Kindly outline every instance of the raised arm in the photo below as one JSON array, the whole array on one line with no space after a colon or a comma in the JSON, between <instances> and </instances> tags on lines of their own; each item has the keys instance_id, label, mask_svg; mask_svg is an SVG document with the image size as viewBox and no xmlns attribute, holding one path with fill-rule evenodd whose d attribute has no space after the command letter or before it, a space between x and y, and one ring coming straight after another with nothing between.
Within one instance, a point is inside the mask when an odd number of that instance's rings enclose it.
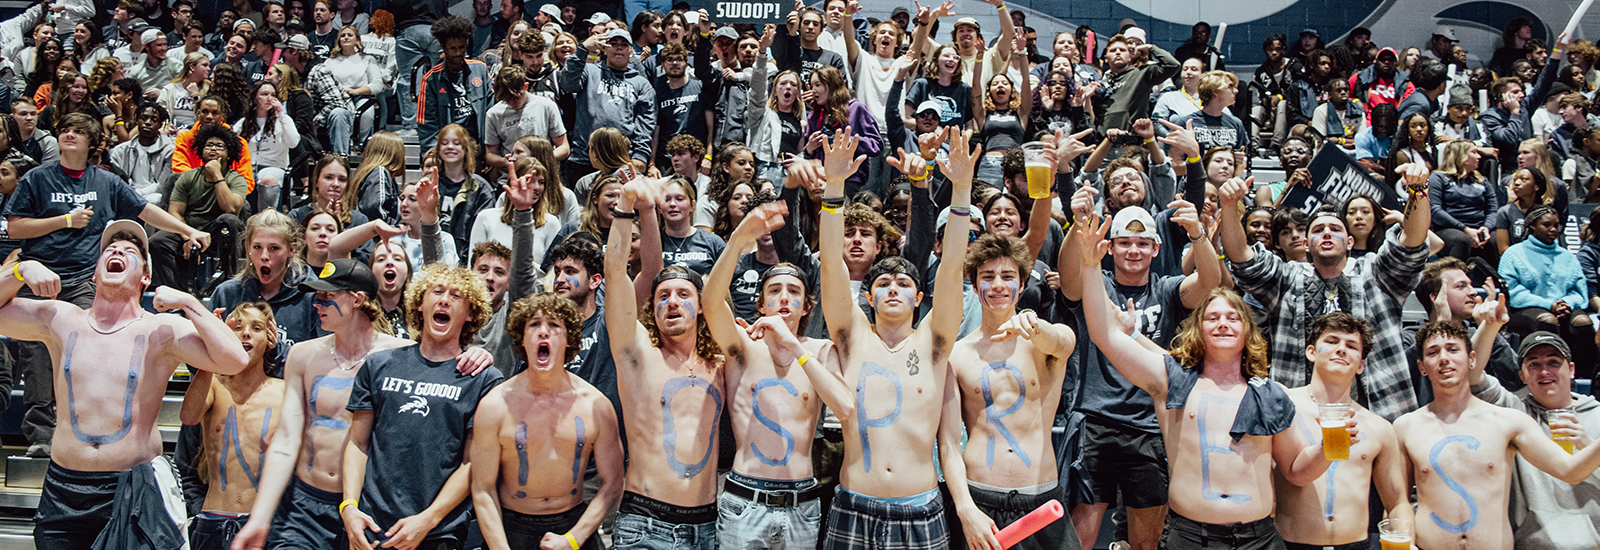
<instances>
[{"instance_id":1,"label":"raised arm","mask_svg":"<svg viewBox=\"0 0 1600 550\"><path fill-rule=\"evenodd\" d=\"M1223 250L1229 260L1235 264L1243 264L1253 259L1255 254L1250 245L1248 237L1244 229L1239 207L1243 198L1255 181L1253 176L1248 179L1233 178L1223 184L1219 189L1219 198L1220 202L1217 215L1221 218L1219 228Z\"/></svg>"},{"instance_id":2,"label":"raised arm","mask_svg":"<svg viewBox=\"0 0 1600 550\"><path fill-rule=\"evenodd\" d=\"M971 188L973 172L976 162L983 155L982 146L970 146L971 132L951 132L949 158L938 161L940 168L949 178L951 189L950 217L947 221L942 246L942 264L947 268L938 270L934 284L933 307L928 316L935 342L944 342L943 348L934 350L935 363L946 357L951 345L956 341L962 314L964 269L960 269L965 259L971 224Z\"/></svg>"},{"instance_id":3,"label":"raised arm","mask_svg":"<svg viewBox=\"0 0 1600 550\"><path fill-rule=\"evenodd\" d=\"M826 141L822 175L826 184L822 199L823 204L819 222L819 248L821 303L824 315L836 342L848 339L857 323L865 325L868 321L857 305L851 290L848 269L843 260L844 219L839 210L845 201L844 192L845 182L865 160L865 156L853 156L859 138L847 133L847 129L836 133L833 139ZM795 170L789 175L796 176L800 170Z\"/></svg>"},{"instance_id":4,"label":"raised arm","mask_svg":"<svg viewBox=\"0 0 1600 550\"><path fill-rule=\"evenodd\" d=\"M171 352L187 365L220 374L233 375L243 371L250 361L237 336L227 324L208 309L191 294L168 287L164 286L155 289L152 305L157 311L180 310L187 316L189 322L174 322L170 325L175 331Z\"/></svg>"},{"instance_id":5,"label":"raised arm","mask_svg":"<svg viewBox=\"0 0 1600 550\"><path fill-rule=\"evenodd\" d=\"M1079 268L1084 246L1094 246L1090 240L1099 238L1086 232L1087 221L1095 217L1093 210L1094 197L1099 192L1091 186L1087 184L1078 188L1069 200L1067 207L1074 221L1062 242L1057 255L1057 269L1060 280L1059 290L1066 299L1074 301L1083 300L1083 285L1085 281L1099 284L1101 273L1097 270L1092 277L1084 278L1080 276L1085 272Z\"/></svg>"},{"instance_id":6,"label":"raised arm","mask_svg":"<svg viewBox=\"0 0 1600 550\"><path fill-rule=\"evenodd\" d=\"M634 280L634 294L639 303L650 303L653 291L652 284L656 276L664 269L659 212L657 205L660 195L658 191L648 192L649 199L634 206L639 220L639 239L640 269ZM658 183L645 182L641 188L658 189ZM645 197L647 193L641 192L640 196Z\"/></svg>"},{"instance_id":7,"label":"raised arm","mask_svg":"<svg viewBox=\"0 0 1600 550\"><path fill-rule=\"evenodd\" d=\"M1600 466L1600 445L1589 445L1570 455L1559 446L1536 423L1532 417L1519 413L1515 413L1507 416L1516 424L1516 431L1512 438L1516 451L1533 466L1567 483L1575 485L1581 483Z\"/></svg>"},{"instance_id":8,"label":"raised arm","mask_svg":"<svg viewBox=\"0 0 1600 550\"><path fill-rule=\"evenodd\" d=\"M392 226L381 220L374 220L364 224L349 228L333 237L329 244L328 260L349 258L352 252L374 238L385 241L393 237L405 234L407 230L404 226L400 227Z\"/></svg>"},{"instance_id":9,"label":"raised arm","mask_svg":"<svg viewBox=\"0 0 1600 550\"><path fill-rule=\"evenodd\" d=\"M1179 285L1180 297L1186 307L1196 308L1208 293L1222 284L1223 278L1223 266L1211 242L1210 235L1206 233L1195 206L1187 201L1176 201L1180 208L1173 216L1172 220L1185 229L1191 243L1190 257L1195 267L1194 273L1189 274Z\"/></svg>"},{"instance_id":10,"label":"raised arm","mask_svg":"<svg viewBox=\"0 0 1600 550\"><path fill-rule=\"evenodd\" d=\"M1428 170L1425 164L1404 164L1395 169L1401 177L1403 186L1409 194L1409 199L1405 208L1405 218L1402 225L1401 244L1406 247L1419 247L1427 242L1431 221L1432 209L1429 194L1430 188Z\"/></svg>"},{"instance_id":11,"label":"raised arm","mask_svg":"<svg viewBox=\"0 0 1600 550\"><path fill-rule=\"evenodd\" d=\"M517 175L514 163L508 163L508 179L505 188L508 206L513 209L512 231L512 269L505 303L513 303L533 293L538 279L541 274L534 259L534 217L544 215L534 211L533 205L539 199L532 186L532 179L539 176L532 174ZM560 182L551 182L552 186Z\"/></svg>"},{"instance_id":12,"label":"raised arm","mask_svg":"<svg viewBox=\"0 0 1600 550\"><path fill-rule=\"evenodd\" d=\"M651 346L648 338L638 320L639 303L636 297L627 292L618 290L633 288L633 282L627 274L628 255L620 252L629 248L634 227L628 220L635 211L637 200L654 200L643 179L637 177L624 185L622 199L617 203L616 212L623 215L615 218L611 226L606 249L616 253L606 254L604 268L606 288L610 289L605 296L605 319L613 353L617 361L619 380L640 367L636 350Z\"/></svg>"},{"instance_id":13,"label":"raised arm","mask_svg":"<svg viewBox=\"0 0 1600 550\"><path fill-rule=\"evenodd\" d=\"M1074 225L1082 226L1085 242L1080 243L1081 249L1079 269L1083 288L1082 293L1084 324L1091 340L1107 358L1114 368L1130 381L1148 393L1159 402L1164 398L1168 385L1163 356L1145 348L1124 333L1115 329L1118 325L1115 314L1115 306L1111 303L1101 279L1101 261L1109 247L1109 242L1104 239L1110 228L1109 220L1102 220L1095 216L1088 220L1081 220Z\"/></svg>"},{"instance_id":14,"label":"raised arm","mask_svg":"<svg viewBox=\"0 0 1600 550\"><path fill-rule=\"evenodd\" d=\"M1000 33L997 38L996 45L1000 58L1008 60L1014 51L1011 41L1016 35L1017 31L1010 16L1007 12L1008 8L1004 0L985 0L985 2L996 7L1000 24ZM1004 68L997 68L1001 72Z\"/></svg>"},{"instance_id":15,"label":"raised arm","mask_svg":"<svg viewBox=\"0 0 1600 550\"><path fill-rule=\"evenodd\" d=\"M704 314L713 337L733 358L740 355L731 351L743 347L746 342L746 334L737 324L736 317L728 300L728 295L742 251L748 249L757 239L782 225L787 214L787 205L781 200L764 204L750 211L730 236L727 245L713 267L705 283L702 298Z\"/></svg>"}]
</instances>

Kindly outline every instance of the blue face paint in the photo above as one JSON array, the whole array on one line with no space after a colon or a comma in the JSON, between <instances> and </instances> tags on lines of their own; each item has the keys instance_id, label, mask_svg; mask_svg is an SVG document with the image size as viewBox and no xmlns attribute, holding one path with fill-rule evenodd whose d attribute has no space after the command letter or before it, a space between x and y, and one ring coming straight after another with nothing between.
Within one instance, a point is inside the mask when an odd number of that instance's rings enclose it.
<instances>
[{"instance_id":1,"label":"blue face paint","mask_svg":"<svg viewBox=\"0 0 1600 550\"><path fill-rule=\"evenodd\" d=\"M514 443L518 459L518 475L517 482L520 487L526 487L529 465L526 447L527 439L527 424L523 422L518 424L518 428L514 433ZM519 490L514 494L516 498L526 498L526 493Z\"/></svg>"},{"instance_id":2,"label":"blue face paint","mask_svg":"<svg viewBox=\"0 0 1600 550\"><path fill-rule=\"evenodd\" d=\"M584 286L578 277L569 275L565 275L558 278L559 281L563 281L570 285L571 289L576 290L582 288Z\"/></svg>"},{"instance_id":3,"label":"blue face paint","mask_svg":"<svg viewBox=\"0 0 1600 550\"><path fill-rule=\"evenodd\" d=\"M872 305L875 310L881 308L881 303L885 300L890 297L900 298L898 289L891 287L882 287L873 289L873 298Z\"/></svg>"},{"instance_id":4,"label":"blue face paint","mask_svg":"<svg viewBox=\"0 0 1600 550\"><path fill-rule=\"evenodd\" d=\"M312 414L310 426L314 428L319 427L343 431L349 428L348 421L322 414L318 408L318 397L321 390L335 391L353 388L354 378L329 377L325 374L314 377L308 395L309 409ZM307 455L307 468L309 469L313 466L315 458L315 448L311 447Z\"/></svg>"},{"instance_id":5,"label":"blue face paint","mask_svg":"<svg viewBox=\"0 0 1600 550\"><path fill-rule=\"evenodd\" d=\"M139 335L135 337L127 378L121 427L111 434L93 435L85 433L81 428L75 405L75 395L71 369L78 332L71 332L68 337L63 354L63 372L68 391L68 404L70 425L75 437L81 442L97 448L101 445L108 445L120 441L130 432L133 425L132 409L138 386L139 373L146 346L145 335Z\"/></svg>"},{"instance_id":6,"label":"blue face paint","mask_svg":"<svg viewBox=\"0 0 1600 550\"><path fill-rule=\"evenodd\" d=\"M222 490L226 491L228 482L226 466L231 444L231 449L236 459L239 463L252 487L257 487L260 477L244 458L243 453L237 419L237 406L230 406L224 424L222 447L218 461L218 468L220 485ZM258 466L264 465L264 458L267 448L266 442L270 426L272 408L267 408L263 420L258 447Z\"/></svg>"},{"instance_id":7,"label":"blue face paint","mask_svg":"<svg viewBox=\"0 0 1600 550\"><path fill-rule=\"evenodd\" d=\"M583 451L586 441L586 434L584 420L580 417L574 416L576 438L574 456L572 466L572 474L574 487L569 494L574 495L578 494L577 487L581 482L582 468L584 463L583 459Z\"/></svg>"},{"instance_id":8,"label":"blue face paint","mask_svg":"<svg viewBox=\"0 0 1600 550\"><path fill-rule=\"evenodd\" d=\"M1447 532L1454 534L1462 534L1474 528L1479 519L1479 508L1474 498L1464 487L1445 472L1440 461L1440 455L1444 448L1453 443L1461 443L1470 450L1476 450L1480 448L1480 443L1475 437L1464 435L1457 435L1443 438L1432 447L1429 453L1429 461L1431 466L1448 488L1459 496L1466 503L1469 510L1469 518L1465 522L1458 524L1447 523L1435 513L1430 513L1430 519L1440 528Z\"/></svg>"},{"instance_id":9,"label":"blue face paint","mask_svg":"<svg viewBox=\"0 0 1600 550\"><path fill-rule=\"evenodd\" d=\"M662 415L665 452L669 468L688 479L701 472L708 463L715 449L723 403L723 399L720 391L703 378L693 377L679 377L668 380L664 385L662 392ZM702 388L713 399L715 412L707 437L707 448L705 453L695 464L686 464L678 460L676 453L677 436L671 404L674 398L680 391L692 387Z\"/></svg>"},{"instance_id":10,"label":"blue face paint","mask_svg":"<svg viewBox=\"0 0 1600 550\"><path fill-rule=\"evenodd\" d=\"M856 404L858 429L864 461L864 471L871 472L871 449L867 429L889 427L896 423L901 412L903 401L903 388L898 376L881 365L873 362L863 362L856 386ZM882 376L892 383L895 389L894 411L888 415L878 418L865 417L866 383L868 376Z\"/></svg>"},{"instance_id":11,"label":"blue face paint","mask_svg":"<svg viewBox=\"0 0 1600 550\"><path fill-rule=\"evenodd\" d=\"M1237 454L1229 445L1212 445L1208 436L1207 418L1210 405L1218 405L1230 407L1237 409L1241 401L1211 394L1202 394L1197 419L1201 448L1202 488L1202 496L1204 500L1213 501L1224 501L1236 503L1250 502L1254 498L1250 495L1217 493L1211 490L1210 480L1211 476L1210 457L1211 453L1226 454Z\"/></svg>"},{"instance_id":12,"label":"blue face paint","mask_svg":"<svg viewBox=\"0 0 1600 550\"><path fill-rule=\"evenodd\" d=\"M340 316L343 316L342 309L335 300L326 300L314 299L314 305L333 308Z\"/></svg>"},{"instance_id":13,"label":"blue face paint","mask_svg":"<svg viewBox=\"0 0 1600 550\"><path fill-rule=\"evenodd\" d=\"M694 304L691 300L681 300L679 304L685 315L691 321L695 320L697 315Z\"/></svg>"},{"instance_id":14,"label":"blue face paint","mask_svg":"<svg viewBox=\"0 0 1600 550\"><path fill-rule=\"evenodd\" d=\"M797 389L787 380L775 377L769 377L756 382L752 391L755 418L761 424L779 435L785 440L786 447L782 458L774 460L768 457L757 448L754 443L750 443L750 447L758 460L769 466L782 466L787 464L795 447L795 437L778 423L770 419L762 412L760 394L763 389L776 386L786 390L790 396L798 396Z\"/></svg>"},{"instance_id":15,"label":"blue face paint","mask_svg":"<svg viewBox=\"0 0 1600 550\"><path fill-rule=\"evenodd\" d=\"M986 282L979 282L977 286L978 295L985 305L992 308L1001 308L1013 305L1018 301L1018 282L1015 280L1003 281L998 283L1009 289L1007 295L1003 298L990 298L989 291L996 283Z\"/></svg>"},{"instance_id":16,"label":"blue face paint","mask_svg":"<svg viewBox=\"0 0 1600 550\"><path fill-rule=\"evenodd\" d=\"M1027 467L1031 467L1031 458L1020 446L1016 438L1003 423L1001 419L1018 411L1026 399L1026 388L1023 383L1023 376L1020 368L1008 362L1001 361L991 363L981 372L980 379L982 393L985 403L985 415L987 420L1001 435ZM1018 387L1018 393L1015 401L1009 408L1001 409L994 404L994 397L991 388L991 373L998 370L1007 371L1014 379ZM987 465L992 469L994 465L995 438L990 434L987 438Z\"/></svg>"}]
</instances>

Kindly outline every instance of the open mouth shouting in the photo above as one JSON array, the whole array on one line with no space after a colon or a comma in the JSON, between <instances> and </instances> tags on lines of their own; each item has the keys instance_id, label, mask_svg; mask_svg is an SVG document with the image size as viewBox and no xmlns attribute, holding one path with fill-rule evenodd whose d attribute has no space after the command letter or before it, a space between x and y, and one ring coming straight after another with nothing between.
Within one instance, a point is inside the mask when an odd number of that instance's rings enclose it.
<instances>
[{"instance_id":1,"label":"open mouth shouting","mask_svg":"<svg viewBox=\"0 0 1600 550\"><path fill-rule=\"evenodd\" d=\"M548 367L552 365L553 347L549 341L545 340L537 343L533 351L533 365L544 367Z\"/></svg>"},{"instance_id":2,"label":"open mouth shouting","mask_svg":"<svg viewBox=\"0 0 1600 550\"><path fill-rule=\"evenodd\" d=\"M448 332L452 319L450 314L444 308L440 308L428 318L433 327L441 333Z\"/></svg>"}]
</instances>

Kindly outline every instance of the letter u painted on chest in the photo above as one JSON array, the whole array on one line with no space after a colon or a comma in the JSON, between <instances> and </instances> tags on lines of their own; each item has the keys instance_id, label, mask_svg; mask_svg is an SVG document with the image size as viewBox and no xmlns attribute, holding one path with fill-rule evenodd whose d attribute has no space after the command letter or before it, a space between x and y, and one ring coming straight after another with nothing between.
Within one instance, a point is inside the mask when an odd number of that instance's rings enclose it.
<instances>
[{"instance_id":1,"label":"letter u painted on chest","mask_svg":"<svg viewBox=\"0 0 1600 550\"><path fill-rule=\"evenodd\" d=\"M72 373L74 353L78 336L78 332L71 332L68 336L63 355L63 370L68 392L69 423L74 435L81 442L95 447L112 444L121 441L130 432L133 425L132 409L138 386L140 370L146 347L146 340L144 335L135 336L127 376L127 383L124 399L121 427L111 434L95 435L85 433L81 428L80 421L75 404L75 392Z\"/></svg>"},{"instance_id":2,"label":"letter u painted on chest","mask_svg":"<svg viewBox=\"0 0 1600 550\"><path fill-rule=\"evenodd\" d=\"M701 472L709 462L718 434L723 403L723 399L719 390L704 378L692 377L679 377L668 380L664 385L662 392L662 413L665 455L670 469L686 478L691 478ZM707 447L704 455L696 462L692 464L683 463L676 457L677 436L672 407L672 401L679 392L690 387L702 388L714 401L714 412L710 428L707 433Z\"/></svg>"}]
</instances>

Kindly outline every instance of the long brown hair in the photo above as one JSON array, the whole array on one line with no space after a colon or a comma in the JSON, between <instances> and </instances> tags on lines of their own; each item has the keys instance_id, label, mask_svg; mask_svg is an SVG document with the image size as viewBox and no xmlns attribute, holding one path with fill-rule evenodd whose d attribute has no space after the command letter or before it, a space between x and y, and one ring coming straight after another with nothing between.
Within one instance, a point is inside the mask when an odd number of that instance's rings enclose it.
<instances>
[{"instance_id":1,"label":"long brown hair","mask_svg":"<svg viewBox=\"0 0 1600 550\"><path fill-rule=\"evenodd\" d=\"M347 212L356 209L361 183L376 168L385 168L392 176L404 173L405 149L403 140L393 132L382 131L373 134L363 148L362 161L349 180L346 193L340 208ZM354 188L355 193L348 192Z\"/></svg>"},{"instance_id":2,"label":"long brown hair","mask_svg":"<svg viewBox=\"0 0 1600 550\"><path fill-rule=\"evenodd\" d=\"M310 178L311 200L314 206L319 195L317 187L320 182L320 174L331 165L337 165L347 171L346 187L339 199L340 208L338 214L340 227L349 227L351 220L351 213L353 209L348 206L355 202L359 186L348 179L349 169L343 156L330 153L323 155L314 165Z\"/></svg>"},{"instance_id":3,"label":"long brown hair","mask_svg":"<svg viewBox=\"0 0 1600 550\"><path fill-rule=\"evenodd\" d=\"M537 173L544 185L544 189L533 206L534 227L542 227L545 223L545 215L549 212L544 203L552 191L559 195L560 181L550 181L548 170L535 157L530 156L518 159L514 165L519 176L531 173ZM512 226L514 208L508 197L501 211L500 222L508 226ZM511 184L508 180L507 185Z\"/></svg>"},{"instance_id":4,"label":"long brown hair","mask_svg":"<svg viewBox=\"0 0 1600 550\"><path fill-rule=\"evenodd\" d=\"M528 135L518 139L513 146L520 144L529 151L531 157L539 161L543 167L546 186L544 195L540 202L545 213L560 217L566 208L566 201L563 190L560 168L560 162L554 157L554 147L548 138L537 135Z\"/></svg>"},{"instance_id":5,"label":"long brown hair","mask_svg":"<svg viewBox=\"0 0 1600 550\"><path fill-rule=\"evenodd\" d=\"M682 266L667 266L657 277L652 289L650 299L639 305L638 320L646 330L652 345L657 348L662 347L662 338L654 316L655 293L665 280L662 275L676 272L696 278L688 280L695 286L698 300L702 287L697 275ZM709 330L709 326L704 315L695 315L696 342L695 347L696 355L705 360L711 361L721 354L720 346L716 343Z\"/></svg>"},{"instance_id":6,"label":"long brown hair","mask_svg":"<svg viewBox=\"0 0 1600 550\"><path fill-rule=\"evenodd\" d=\"M1205 311L1214 300L1222 299L1240 315L1244 325L1243 337L1245 345L1241 355L1241 374L1247 378L1270 376L1270 366L1267 343L1260 331L1251 309L1245 303L1240 295L1232 290L1217 288L1211 290L1200 303L1181 324L1172 341L1171 355L1186 368L1204 368L1206 349L1202 327Z\"/></svg>"},{"instance_id":7,"label":"long brown hair","mask_svg":"<svg viewBox=\"0 0 1600 550\"><path fill-rule=\"evenodd\" d=\"M848 112L849 102L853 97L842 73L836 67L826 66L814 71L811 75L812 82L819 82L828 87L828 95L821 103L818 114L819 124L810 130L815 130L826 124L841 126L848 124Z\"/></svg>"},{"instance_id":8,"label":"long brown hair","mask_svg":"<svg viewBox=\"0 0 1600 550\"><path fill-rule=\"evenodd\" d=\"M600 217L598 203L605 187L609 185L616 185L620 187L624 183L617 175L605 175L595 179L590 188L585 207L580 217L580 231L587 232L601 239L605 238L606 234L599 225Z\"/></svg>"}]
</instances>

